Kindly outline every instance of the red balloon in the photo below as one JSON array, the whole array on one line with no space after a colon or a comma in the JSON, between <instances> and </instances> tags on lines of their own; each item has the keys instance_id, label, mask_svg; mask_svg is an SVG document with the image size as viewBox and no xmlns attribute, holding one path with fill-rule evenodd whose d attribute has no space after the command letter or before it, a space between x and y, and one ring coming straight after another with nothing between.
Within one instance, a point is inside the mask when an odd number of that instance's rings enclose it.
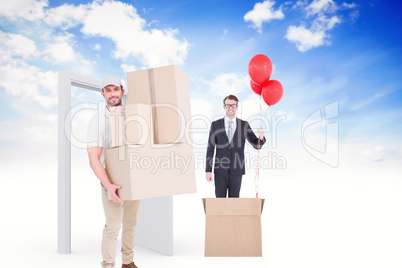
<instances>
[{"instance_id":1,"label":"red balloon","mask_svg":"<svg viewBox=\"0 0 402 268\"><path fill-rule=\"evenodd\" d=\"M271 60L265 55L261 54L256 54L250 61L248 67L248 71L249 75L254 82L261 85L267 82L269 79L272 73L272 69L273 69Z\"/></svg>"},{"instance_id":2,"label":"red balloon","mask_svg":"<svg viewBox=\"0 0 402 268\"><path fill-rule=\"evenodd\" d=\"M262 91L262 86L256 83L252 80L250 80L250 84L251 88L256 94L261 95Z\"/></svg>"},{"instance_id":3,"label":"red balloon","mask_svg":"<svg viewBox=\"0 0 402 268\"><path fill-rule=\"evenodd\" d=\"M275 104L279 102L283 95L283 87L279 81L275 80L270 80L262 89L262 97L265 102L270 106Z\"/></svg>"}]
</instances>

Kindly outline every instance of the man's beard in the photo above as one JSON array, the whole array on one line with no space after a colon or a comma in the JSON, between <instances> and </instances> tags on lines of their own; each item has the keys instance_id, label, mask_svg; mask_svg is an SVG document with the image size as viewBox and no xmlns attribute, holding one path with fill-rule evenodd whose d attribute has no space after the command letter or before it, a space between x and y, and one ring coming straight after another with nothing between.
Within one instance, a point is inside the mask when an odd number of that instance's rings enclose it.
<instances>
[{"instance_id":1,"label":"man's beard","mask_svg":"<svg viewBox=\"0 0 402 268\"><path fill-rule=\"evenodd\" d=\"M120 100L116 103L110 102L112 101L107 101L107 103L111 106L120 106L121 104L122 99L118 99Z\"/></svg>"}]
</instances>

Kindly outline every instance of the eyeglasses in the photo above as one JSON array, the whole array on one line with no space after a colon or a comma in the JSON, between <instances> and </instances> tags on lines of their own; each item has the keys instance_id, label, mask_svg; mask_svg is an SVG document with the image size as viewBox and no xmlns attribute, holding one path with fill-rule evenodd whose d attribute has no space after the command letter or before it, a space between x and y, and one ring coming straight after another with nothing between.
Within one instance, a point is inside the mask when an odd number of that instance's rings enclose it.
<instances>
[{"instance_id":1,"label":"eyeglasses","mask_svg":"<svg viewBox=\"0 0 402 268\"><path fill-rule=\"evenodd\" d=\"M235 108L239 105L237 104L224 104L225 108L229 109L231 106L231 108Z\"/></svg>"}]
</instances>

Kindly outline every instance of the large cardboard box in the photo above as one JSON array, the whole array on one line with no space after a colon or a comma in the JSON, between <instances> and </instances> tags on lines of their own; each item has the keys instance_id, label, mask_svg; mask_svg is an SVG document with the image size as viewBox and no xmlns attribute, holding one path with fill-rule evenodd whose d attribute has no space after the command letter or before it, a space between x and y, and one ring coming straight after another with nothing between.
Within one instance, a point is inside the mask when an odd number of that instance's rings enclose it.
<instances>
[{"instance_id":1,"label":"large cardboard box","mask_svg":"<svg viewBox=\"0 0 402 268\"><path fill-rule=\"evenodd\" d=\"M129 104L133 104L140 103L152 105L152 115L155 132L154 139L154 143L159 144L179 143L184 137L184 132L186 124L190 118L191 114L189 80L188 74L177 66L173 65L166 66L129 72L126 73L127 77L127 87L129 99Z\"/></svg>"},{"instance_id":2,"label":"large cardboard box","mask_svg":"<svg viewBox=\"0 0 402 268\"><path fill-rule=\"evenodd\" d=\"M110 107L110 126L111 142L111 147L116 147L125 145L129 145L144 144L151 143L150 140L152 128L151 125L151 109L150 105L142 104L131 104L122 106L118 106Z\"/></svg>"},{"instance_id":3,"label":"large cardboard box","mask_svg":"<svg viewBox=\"0 0 402 268\"><path fill-rule=\"evenodd\" d=\"M121 185L123 187L116 191L121 200L133 200L181 194L192 193L196 192L195 171L193 149L188 143L178 143L180 144L160 145L153 144L149 145L134 145L117 147L105 150L106 173L113 184Z\"/></svg>"},{"instance_id":4,"label":"large cardboard box","mask_svg":"<svg viewBox=\"0 0 402 268\"><path fill-rule=\"evenodd\" d=\"M248 256L253 257L262 257L261 215L265 199L253 198L205 198L203 201L206 218L205 243L205 256L224 257Z\"/></svg>"}]
</instances>

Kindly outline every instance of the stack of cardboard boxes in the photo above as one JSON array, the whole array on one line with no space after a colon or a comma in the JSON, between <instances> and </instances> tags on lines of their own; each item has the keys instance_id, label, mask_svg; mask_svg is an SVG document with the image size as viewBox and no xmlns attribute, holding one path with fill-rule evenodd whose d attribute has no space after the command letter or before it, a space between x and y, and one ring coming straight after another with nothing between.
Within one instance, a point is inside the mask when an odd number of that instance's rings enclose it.
<instances>
[{"instance_id":1,"label":"stack of cardboard boxes","mask_svg":"<svg viewBox=\"0 0 402 268\"><path fill-rule=\"evenodd\" d=\"M118 191L119 197L123 200L133 200L196 192L194 161L192 146L185 139L185 126L191 115L189 81L188 74L175 65L161 67L130 72L127 73L127 85L129 105L115 107L111 112L111 128L112 148L105 150L105 158L107 174L112 183L123 186Z\"/></svg>"}]
</instances>

